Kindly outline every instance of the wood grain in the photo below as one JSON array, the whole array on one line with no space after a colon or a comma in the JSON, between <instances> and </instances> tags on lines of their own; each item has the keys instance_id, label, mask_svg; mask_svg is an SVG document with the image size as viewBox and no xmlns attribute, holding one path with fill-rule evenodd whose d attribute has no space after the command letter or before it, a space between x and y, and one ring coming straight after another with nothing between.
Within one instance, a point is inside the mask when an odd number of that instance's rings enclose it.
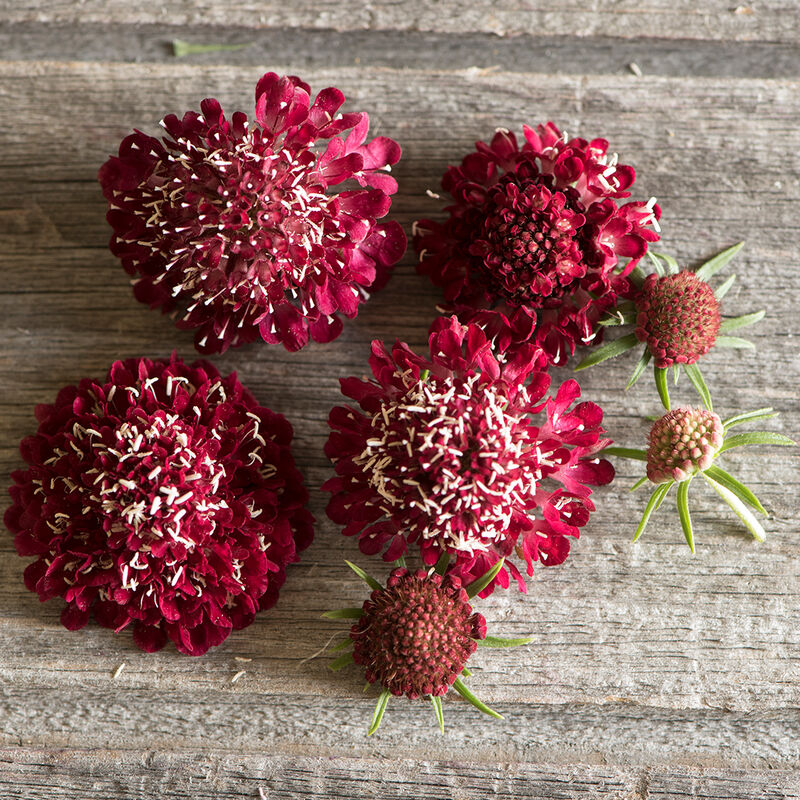
<instances>
[{"instance_id":1,"label":"wood grain","mask_svg":"<svg viewBox=\"0 0 800 800\"><path fill-rule=\"evenodd\" d=\"M556 3L537 0L477 0L468 4L451 0L416 0L412 3L388 0L366 3L342 3L337 0L301 0L291 3L245 0L220 3L213 0L170 0L157 4L132 4L123 0L84 0L79 5L65 0L29 0L4 10L9 22L32 22L76 25L108 21L110 17L119 23L149 23L173 25L240 25L252 28L310 28L314 29L431 31L459 33L484 32L502 36L524 34L567 35L581 38L595 36L702 39L707 40L796 42L799 20L793 0L761 0L757 3L732 3L727 0L674 0L668 4L652 0L604 0L595 4L572 0Z\"/></svg>"},{"instance_id":2,"label":"wood grain","mask_svg":"<svg viewBox=\"0 0 800 800\"><path fill-rule=\"evenodd\" d=\"M481 608L498 634L536 636L530 648L476 656L475 689L507 717L487 723L457 698L445 701L446 735L437 734L429 707L393 701L382 729L371 741L363 736L375 696L364 695L355 669L332 676L319 650L347 627L319 619L323 609L358 603L363 593L341 563L358 552L324 517L324 498L317 488L331 471L322 454L328 409L339 402L338 377L365 373L369 342L376 337L422 345L438 297L406 256L388 287L372 299L336 342L297 353L253 345L214 359L222 371L236 370L261 401L290 416L319 524L315 544L291 572L279 606L202 659L138 652L129 639L92 626L75 635L59 627L57 602L43 605L24 588L10 536L0 537L0 793L4 797L259 797L374 797L414 793L421 797L800 797L800 560L797 453L767 450L756 464L732 452L728 464L774 511L765 545L750 542L707 492L696 495L697 556L688 555L674 514L658 516L639 545L629 543L644 498L626 492L639 470L623 462L618 481L597 495L599 511L563 567L538 570L526 597L499 591ZM637 197L657 195L664 209L664 248L690 264L743 237L748 245L734 264L739 286L727 296L726 314L769 308L768 318L751 332L759 355L715 351L703 365L721 412L773 404L784 412L770 427L797 437L800 366L793 350L800 330L796 313L800 130L798 81L559 75L495 71L340 67L303 73L315 89L334 84L346 91L349 109L369 109L375 131L398 138L404 149L393 215L409 230L413 219L442 213L425 189L436 189L441 172L499 124L511 128L552 118L575 135L604 135L638 174ZM34 429L33 406L84 375L101 375L113 359L137 355L193 357L191 337L132 300L126 277L108 250L104 203L94 178L98 166L133 126L154 132L158 118L218 96L227 110L251 108L255 66L33 62L0 63L0 102L11 125L0 130L0 474L18 467L17 442ZM621 444L639 445L658 402L645 382L626 396L620 392L634 363L624 361L581 375L584 396L602 402L608 428ZM50 4L49 14L68 13L67 5ZM290 72L291 64L266 64L262 67ZM678 396L691 403L690 388L682 384Z\"/></svg>"}]
</instances>

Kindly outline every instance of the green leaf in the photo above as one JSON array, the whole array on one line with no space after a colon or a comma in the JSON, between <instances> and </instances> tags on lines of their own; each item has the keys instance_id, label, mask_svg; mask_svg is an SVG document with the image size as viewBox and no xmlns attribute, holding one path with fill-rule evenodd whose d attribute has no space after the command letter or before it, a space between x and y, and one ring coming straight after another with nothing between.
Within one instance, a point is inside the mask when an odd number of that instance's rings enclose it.
<instances>
[{"instance_id":1,"label":"green leaf","mask_svg":"<svg viewBox=\"0 0 800 800\"><path fill-rule=\"evenodd\" d=\"M721 301L725 296L733 285L735 281L737 276L733 274L722 284L715 290L714 289L714 294L717 300Z\"/></svg>"},{"instance_id":2,"label":"green leaf","mask_svg":"<svg viewBox=\"0 0 800 800\"><path fill-rule=\"evenodd\" d=\"M652 253L652 255L663 260L667 266L667 271L673 274L676 274L680 272L680 268L675 258L669 255L661 253Z\"/></svg>"},{"instance_id":3,"label":"green leaf","mask_svg":"<svg viewBox=\"0 0 800 800\"><path fill-rule=\"evenodd\" d=\"M647 347L645 346L644 350L625 388L626 391L633 387L639 379L640 377L652 358L652 355Z\"/></svg>"},{"instance_id":4,"label":"green leaf","mask_svg":"<svg viewBox=\"0 0 800 800\"><path fill-rule=\"evenodd\" d=\"M419 381L423 383L425 383L430 375L430 371L429 369L425 369L420 372Z\"/></svg>"},{"instance_id":5,"label":"green leaf","mask_svg":"<svg viewBox=\"0 0 800 800\"><path fill-rule=\"evenodd\" d=\"M436 719L442 734L444 733L444 720L441 697L433 695L429 695L433 706Z\"/></svg>"},{"instance_id":6,"label":"green leaf","mask_svg":"<svg viewBox=\"0 0 800 800\"><path fill-rule=\"evenodd\" d=\"M453 684L453 688L465 699L482 712L498 719L503 719L502 715L488 707L473 694L458 677Z\"/></svg>"},{"instance_id":7,"label":"green leaf","mask_svg":"<svg viewBox=\"0 0 800 800\"><path fill-rule=\"evenodd\" d=\"M321 616L328 619L357 619L361 617L363 613L363 608L343 608L324 612Z\"/></svg>"},{"instance_id":8,"label":"green leaf","mask_svg":"<svg viewBox=\"0 0 800 800\"><path fill-rule=\"evenodd\" d=\"M333 671L337 671L354 662L354 658L353 653L345 653L332 661L328 666Z\"/></svg>"},{"instance_id":9,"label":"green leaf","mask_svg":"<svg viewBox=\"0 0 800 800\"><path fill-rule=\"evenodd\" d=\"M647 274L642 266L641 262L628 274L628 278L640 289L647 276Z\"/></svg>"},{"instance_id":10,"label":"green leaf","mask_svg":"<svg viewBox=\"0 0 800 800\"><path fill-rule=\"evenodd\" d=\"M449 552L445 550L441 554L434 567L434 572L440 575L444 575L450 560L450 556Z\"/></svg>"},{"instance_id":11,"label":"green leaf","mask_svg":"<svg viewBox=\"0 0 800 800\"><path fill-rule=\"evenodd\" d=\"M523 638L507 638L491 636L487 636L481 640L476 640L479 647L500 648L506 648L520 646L528 644L535 640L533 637Z\"/></svg>"},{"instance_id":12,"label":"green leaf","mask_svg":"<svg viewBox=\"0 0 800 800\"><path fill-rule=\"evenodd\" d=\"M579 371L603 362L603 361L622 354L635 347L639 342L634 332L621 337L612 342L607 343L597 348L585 358L575 367L575 371Z\"/></svg>"},{"instance_id":13,"label":"green leaf","mask_svg":"<svg viewBox=\"0 0 800 800\"><path fill-rule=\"evenodd\" d=\"M745 242L740 242L728 248L704 263L696 272L697 277L704 281L708 282L715 274L727 265L743 246Z\"/></svg>"},{"instance_id":14,"label":"green leaf","mask_svg":"<svg viewBox=\"0 0 800 800\"><path fill-rule=\"evenodd\" d=\"M461 674L465 677L471 677L473 672L466 667L465 666L462 670Z\"/></svg>"},{"instance_id":15,"label":"green leaf","mask_svg":"<svg viewBox=\"0 0 800 800\"><path fill-rule=\"evenodd\" d=\"M673 381L673 385L676 386L678 385L681 371L681 365L677 363L672 365Z\"/></svg>"},{"instance_id":16,"label":"green leaf","mask_svg":"<svg viewBox=\"0 0 800 800\"><path fill-rule=\"evenodd\" d=\"M609 446L600 451L599 455L609 455L642 461L647 461L647 451L640 449L628 448L613 446Z\"/></svg>"},{"instance_id":17,"label":"green leaf","mask_svg":"<svg viewBox=\"0 0 800 800\"><path fill-rule=\"evenodd\" d=\"M405 558L402 556L400 557L394 561L394 564L396 568L406 568L406 563Z\"/></svg>"},{"instance_id":18,"label":"green leaf","mask_svg":"<svg viewBox=\"0 0 800 800\"><path fill-rule=\"evenodd\" d=\"M371 589L381 591L383 588L379 582L370 576L362 569L353 563L345 559L345 562L355 573L357 575L364 580Z\"/></svg>"},{"instance_id":19,"label":"green leaf","mask_svg":"<svg viewBox=\"0 0 800 800\"><path fill-rule=\"evenodd\" d=\"M764 541L766 537L766 533L762 525L742 501L732 492L710 477L704 471L703 476L706 480L735 513L757 541Z\"/></svg>"},{"instance_id":20,"label":"green leaf","mask_svg":"<svg viewBox=\"0 0 800 800\"><path fill-rule=\"evenodd\" d=\"M368 732L368 736L373 735L378 729L380 725L391 695L391 693L387 690L383 690L378 699L370 726Z\"/></svg>"},{"instance_id":21,"label":"green leaf","mask_svg":"<svg viewBox=\"0 0 800 800\"><path fill-rule=\"evenodd\" d=\"M707 410L713 411L713 408L711 396L700 369L696 364L686 364L684 366L686 373L696 390Z\"/></svg>"},{"instance_id":22,"label":"green leaf","mask_svg":"<svg viewBox=\"0 0 800 800\"><path fill-rule=\"evenodd\" d=\"M743 349L755 349L755 345L745 338L724 335L722 336L717 336L715 342L715 346L726 348Z\"/></svg>"},{"instance_id":23,"label":"green leaf","mask_svg":"<svg viewBox=\"0 0 800 800\"><path fill-rule=\"evenodd\" d=\"M661 262L652 252L648 251L648 257L654 267L655 274L660 277L665 277L666 273L665 269Z\"/></svg>"},{"instance_id":24,"label":"green leaf","mask_svg":"<svg viewBox=\"0 0 800 800\"><path fill-rule=\"evenodd\" d=\"M665 369L654 366L654 376L657 390L661 401L664 408L668 411L670 410L670 402L669 391L667 381L667 370Z\"/></svg>"},{"instance_id":25,"label":"green leaf","mask_svg":"<svg viewBox=\"0 0 800 800\"><path fill-rule=\"evenodd\" d=\"M629 490L631 492L635 491L639 488L650 479L645 475L640 478Z\"/></svg>"},{"instance_id":26,"label":"green leaf","mask_svg":"<svg viewBox=\"0 0 800 800\"><path fill-rule=\"evenodd\" d=\"M724 470L716 465L712 465L706 471L710 477L730 491L734 493L739 499L753 507L765 516L769 514L752 491L734 477Z\"/></svg>"},{"instance_id":27,"label":"green leaf","mask_svg":"<svg viewBox=\"0 0 800 800\"><path fill-rule=\"evenodd\" d=\"M627 325L635 323L637 318L637 311L624 312L618 311L612 316L599 321L598 325L605 326L616 326Z\"/></svg>"},{"instance_id":28,"label":"green leaf","mask_svg":"<svg viewBox=\"0 0 800 800\"><path fill-rule=\"evenodd\" d=\"M651 516L662 504L674 481L670 481L658 485L653 491L644 511L640 522L633 539L634 543L640 538Z\"/></svg>"},{"instance_id":29,"label":"green leaf","mask_svg":"<svg viewBox=\"0 0 800 800\"><path fill-rule=\"evenodd\" d=\"M688 492L691 479L687 479L679 484L677 498L677 506L680 520L685 538L692 553L695 553L695 548L691 518L688 503Z\"/></svg>"},{"instance_id":30,"label":"green leaf","mask_svg":"<svg viewBox=\"0 0 800 800\"><path fill-rule=\"evenodd\" d=\"M337 652L345 649L353 644L352 640L349 637L331 647L330 648L330 652Z\"/></svg>"},{"instance_id":31,"label":"green leaf","mask_svg":"<svg viewBox=\"0 0 800 800\"><path fill-rule=\"evenodd\" d=\"M180 58L188 55L226 51L236 51L250 47L254 43L226 44L197 44L178 39L172 40L173 56Z\"/></svg>"},{"instance_id":32,"label":"green leaf","mask_svg":"<svg viewBox=\"0 0 800 800\"><path fill-rule=\"evenodd\" d=\"M720 454L731 449L742 446L759 445L794 446L798 444L793 440L779 433L763 431L757 431L732 435L726 438L717 454Z\"/></svg>"},{"instance_id":33,"label":"green leaf","mask_svg":"<svg viewBox=\"0 0 800 800\"><path fill-rule=\"evenodd\" d=\"M501 558L495 565L482 576L464 587L469 599L478 594L490 584L503 567L505 558Z\"/></svg>"},{"instance_id":34,"label":"green leaf","mask_svg":"<svg viewBox=\"0 0 800 800\"><path fill-rule=\"evenodd\" d=\"M764 318L766 312L763 310L756 312L736 317L724 319L720 325L719 332L724 333L754 324Z\"/></svg>"},{"instance_id":35,"label":"green leaf","mask_svg":"<svg viewBox=\"0 0 800 800\"><path fill-rule=\"evenodd\" d=\"M774 412L772 407L766 407L749 412L746 412L732 416L723 421L723 425L725 429L741 424L757 420L770 418L778 416L778 412Z\"/></svg>"}]
</instances>

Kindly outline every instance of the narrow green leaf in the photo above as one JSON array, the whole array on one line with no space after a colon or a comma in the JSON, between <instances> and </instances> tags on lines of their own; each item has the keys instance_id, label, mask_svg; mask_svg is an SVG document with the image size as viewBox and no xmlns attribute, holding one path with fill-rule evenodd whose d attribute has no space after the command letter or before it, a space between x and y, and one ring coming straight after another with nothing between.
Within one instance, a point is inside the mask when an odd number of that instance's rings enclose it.
<instances>
[{"instance_id":1,"label":"narrow green leaf","mask_svg":"<svg viewBox=\"0 0 800 800\"><path fill-rule=\"evenodd\" d=\"M650 479L645 475L640 478L629 490L631 492L635 491L639 488Z\"/></svg>"},{"instance_id":2,"label":"narrow green leaf","mask_svg":"<svg viewBox=\"0 0 800 800\"><path fill-rule=\"evenodd\" d=\"M575 372L598 364L606 360L619 355L635 347L639 342L634 333L631 333L597 348L585 358L575 367Z\"/></svg>"},{"instance_id":3,"label":"narrow green leaf","mask_svg":"<svg viewBox=\"0 0 800 800\"><path fill-rule=\"evenodd\" d=\"M450 556L449 552L445 550L441 554L434 567L434 572L440 575L444 575L450 560Z\"/></svg>"},{"instance_id":4,"label":"narrow green leaf","mask_svg":"<svg viewBox=\"0 0 800 800\"><path fill-rule=\"evenodd\" d=\"M355 573L357 575L364 580L371 589L381 591L383 588L379 582L370 576L362 569L353 563L345 559L345 562Z\"/></svg>"},{"instance_id":5,"label":"narrow green leaf","mask_svg":"<svg viewBox=\"0 0 800 800\"><path fill-rule=\"evenodd\" d=\"M714 294L717 300L721 301L725 296L733 285L736 279L736 274L732 274L715 291L714 289Z\"/></svg>"},{"instance_id":6,"label":"narrow green leaf","mask_svg":"<svg viewBox=\"0 0 800 800\"><path fill-rule=\"evenodd\" d=\"M387 690L383 690L383 691L378 699L370 726L368 732L368 736L373 735L378 729L380 725L391 695L391 693Z\"/></svg>"},{"instance_id":7,"label":"narrow green leaf","mask_svg":"<svg viewBox=\"0 0 800 800\"><path fill-rule=\"evenodd\" d=\"M598 324L602 326L616 326L627 325L635 323L637 318L637 312L635 311L623 312L618 310L613 316L600 320Z\"/></svg>"},{"instance_id":8,"label":"narrow green leaf","mask_svg":"<svg viewBox=\"0 0 800 800\"><path fill-rule=\"evenodd\" d=\"M507 638L491 636L487 636L481 640L476 640L479 647L500 648L506 648L520 646L528 644L535 640L533 637L523 638Z\"/></svg>"},{"instance_id":9,"label":"narrow green leaf","mask_svg":"<svg viewBox=\"0 0 800 800\"><path fill-rule=\"evenodd\" d=\"M634 543L640 538L651 516L662 504L674 481L670 481L658 485L653 491L644 511L640 522L633 539Z\"/></svg>"},{"instance_id":10,"label":"narrow green leaf","mask_svg":"<svg viewBox=\"0 0 800 800\"><path fill-rule=\"evenodd\" d=\"M178 39L172 40L173 56L180 58L188 55L227 51L236 51L250 47L254 43L226 44L197 44Z\"/></svg>"},{"instance_id":11,"label":"narrow green leaf","mask_svg":"<svg viewBox=\"0 0 800 800\"><path fill-rule=\"evenodd\" d=\"M361 617L363 613L362 608L343 608L324 612L322 615L323 618L334 619L357 619Z\"/></svg>"},{"instance_id":12,"label":"narrow green leaf","mask_svg":"<svg viewBox=\"0 0 800 800\"><path fill-rule=\"evenodd\" d=\"M644 350L625 388L626 391L632 388L637 382L652 358L652 355L649 349L645 346Z\"/></svg>"},{"instance_id":13,"label":"narrow green leaf","mask_svg":"<svg viewBox=\"0 0 800 800\"><path fill-rule=\"evenodd\" d=\"M676 386L678 385L681 371L681 364L675 363L672 368L673 378L673 385Z\"/></svg>"},{"instance_id":14,"label":"narrow green leaf","mask_svg":"<svg viewBox=\"0 0 800 800\"><path fill-rule=\"evenodd\" d=\"M433 695L429 695L433 706L436 719L442 734L444 733L444 718L441 697Z\"/></svg>"},{"instance_id":15,"label":"narrow green leaf","mask_svg":"<svg viewBox=\"0 0 800 800\"><path fill-rule=\"evenodd\" d=\"M745 338L724 335L722 336L717 336L715 342L715 346L726 348L741 349L755 349L755 345Z\"/></svg>"},{"instance_id":16,"label":"narrow green leaf","mask_svg":"<svg viewBox=\"0 0 800 800\"><path fill-rule=\"evenodd\" d=\"M345 653L333 660L328 666L333 671L337 671L354 662L353 653Z\"/></svg>"},{"instance_id":17,"label":"narrow green leaf","mask_svg":"<svg viewBox=\"0 0 800 800\"><path fill-rule=\"evenodd\" d=\"M501 558L495 565L482 576L464 587L469 599L478 594L491 583L502 568L504 564L504 558Z\"/></svg>"},{"instance_id":18,"label":"narrow green leaf","mask_svg":"<svg viewBox=\"0 0 800 800\"><path fill-rule=\"evenodd\" d=\"M668 272L675 274L680 273L680 268L675 258L667 254L661 253L653 253L652 255L663 260L666 263Z\"/></svg>"},{"instance_id":19,"label":"narrow green leaf","mask_svg":"<svg viewBox=\"0 0 800 800\"><path fill-rule=\"evenodd\" d=\"M706 471L710 477L730 491L734 493L739 499L753 507L765 516L769 514L752 491L733 476L721 468L716 465L712 465Z\"/></svg>"},{"instance_id":20,"label":"narrow green leaf","mask_svg":"<svg viewBox=\"0 0 800 800\"><path fill-rule=\"evenodd\" d=\"M648 257L654 267L655 274L663 278L666 274L666 270L661 262L652 252L648 251Z\"/></svg>"},{"instance_id":21,"label":"narrow green leaf","mask_svg":"<svg viewBox=\"0 0 800 800\"><path fill-rule=\"evenodd\" d=\"M401 557L395 560L394 563L396 568L406 568L406 563L405 559L402 555Z\"/></svg>"},{"instance_id":22,"label":"narrow green leaf","mask_svg":"<svg viewBox=\"0 0 800 800\"><path fill-rule=\"evenodd\" d=\"M740 242L728 248L704 263L696 272L697 277L704 281L708 282L715 274L728 264L744 245L744 242Z\"/></svg>"},{"instance_id":23,"label":"narrow green leaf","mask_svg":"<svg viewBox=\"0 0 800 800\"><path fill-rule=\"evenodd\" d=\"M348 637L342 641L330 647L330 652L337 652L345 649L353 644L352 640Z\"/></svg>"},{"instance_id":24,"label":"narrow green leaf","mask_svg":"<svg viewBox=\"0 0 800 800\"><path fill-rule=\"evenodd\" d=\"M613 446L609 446L600 451L600 455L609 455L642 461L647 461L647 451L640 449L628 448Z\"/></svg>"},{"instance_id":25,"label":"narrow green leaf","mask_svg":"<svg viewBox=\"0 0 800 800\"><path fill-rule=\"evenodd\" d=\"M762 310L757 312L752 313L736 317L724 319L721 324L719 329L720 333L724 333L754 324L764 318L766 312Z\"/></svg>"},{"instance_id":26,"label":"narrow green leaf","mask_svg":"<svg viewBox=\"0 0 800 800\"><path fill-rule=\"evenodd\" d=\"M706 480L735 513L756 540L761 542L765 540L766 536L766 532L761 524L758 520L742 501L732 492L711 478L704 471L703 476Z\"/></svg>"},{"instance_id":27,"label":"narrow green leaf","mask_svg":"<svg viewBox=\"0 0 800 800\"><path fill-rule=\"evenodd\" d=\"M684 365L686 373L696 390L707 410L713 411L713 408L711 396L700 369L696 364L688 364Z\"/></svg>"},{"instance_id":28,"label":"narrow green leaf","mask_svg":"<svg viewBox=\"0 0 800 800\"><path fill-rule=\"evenodd\" d=\"M749 412L746 412L732 416L723 421L723 425L725 429L741 424L757 420L770 418L778 416L778 412L774 412L772 407L766 407Z\"/></svg>"},{"instance_id":29,"label":"narrow green leaf","mask_svg":"<svg viewBox=\"0 0 800 800\"><path fill-rule=\"evenodd\" d=\"M669 391L667 381L667 370L665 369L654 366L654 376L657 390L661 401L664 408L668 411L670 410L670 402Z\"/></svg>"},{"instance_id":30,"label":"narrow green leaf","mask_svg":"<svg viewBox=\"0 0 800 800\"><path fill-rule=\"evenodd\" d=\"M691 479L683 481L679 484L677 498L677 506L680 520L685 538L690 549L693 554L695 553L695 548L691 518L688 503L688 492Z\"/></svg>"},{"instance_id":31,"label":"narrow green leaf","mask_svg":"<svg viewBox=\"0 0 800 800\"><path fill-rule=\"evenodd\" d=\"M503 719L502 715L488 707L473 694L458 677L453 684L453 688L465 699L482 712L498 719Z\"/></svg>"},{"instance_id":32,"label":"narrow green leaf","mask_svg":"<svg viewBox=\"0 0 800 800\"><path fill-rule=\"evenodd\" d=\"M757 431L732 435L726 438L718 453L720 454L726 451L737 447L755 445L795 446L797 443L793 440L779 433L763 431Z\"/></svg>"},{"instance_id":33,"label":"narrow green leaf","mask_svg":"<svg viewBox=\"0 0 800 800\"><path fill-rule=\"evenodd\" d=\"M461 674L465 677L467 678L472 676L473 672L466 667L465 666L462 670Z\"/></svg>"},{"instance_id":34,"label":"narrow green leaf","mask_svg":"<svg viewBox=\"0 0 800 800\"><path fill-rule=\"evenodd\" d=\"M628 274L628 278L638 287L641 287L647 276L647 274L642 266L641 262Z\"/></svg>"}]
</instances>

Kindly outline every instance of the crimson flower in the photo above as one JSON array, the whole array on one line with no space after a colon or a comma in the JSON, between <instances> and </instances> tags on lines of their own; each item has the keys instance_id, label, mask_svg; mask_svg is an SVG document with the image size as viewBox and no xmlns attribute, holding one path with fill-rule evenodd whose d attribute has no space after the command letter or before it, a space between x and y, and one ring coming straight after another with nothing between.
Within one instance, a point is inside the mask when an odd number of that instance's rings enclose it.
<instances>
[{"instance_id":1,"label":"crimson flower","mask_svg":"<svg viewBox=\"0 0 800 800\"><path fill-rule=\"evenodd\" d=\"M430 699L441 731L445 732L441 698L452 688L483 713L498 718L503 717L479 700L463 681L471 674L466 664L478 646L507 648L531 643L531 638L511 639L487 635L486 619L473 610L470 600L489 585L503 565L502 559L488 572L466 586L452 571L444 575L442 564L432 569L412 572L404 567L393 569L385 587L352 562L345 562L373 591L361 608L344 608L326 612L323 616L332 619L354 619L349 638L333 649L354 648L332 661L329 666L335 671L354 663L364 668L364 675L368 684L377 684L382 688L369 730L370 736L378 729L391 696L404 695L413 700L426 696Z\"/></svg>"},{"instance_id":2,"label":"crimson flower","mask_svg":"<svg viewBox=\"0 0 800 800\"><path fill-rule=\"evenodd\" d=\"M400 148L395 141L382 136L366 141L369 124L367 113L336 113L346 98L336 87L322 90L312 102L310 87L295 76L281 77L269 72L257 83L255 123L248 124L246 114L237 112L227 119L216 99L202 101L202 114L169 115L161 122L169 136L160 141L137 130L122 141L118 156L112 156L99 170L99 180L110 207L107 218L114 231L110 246L134 281L135 297L151 306L179 312L178 327L196 330L195 345L200 352L213 353L260 338L298 351L311 339L324 343L337 337L343 328L339 314L355 318L359 304L388 280L390 269L405 251L405 235L397 222L376 222L387 214L398 183L385 172L400 159ZM348 181L353 185L335 193L329 190Z\"/></svg>"},{"instance_id":3,"label":"crimson flower","mask_svg":"<svg viewBox=\"0 0 800 800\"><path fill-rule=\"evenodd\" d=\"M465 582L472 581L515 550L526 561L529 576L537 559L548 565L559 564L569 555L569 537L576 537L594 509L587 484L607 484L614 476L610 463L595 456L610 440L602 438L602 409L590 402L573 405L581 393L574 379L563 383L554 397L542 400L551 382L547 373L533 369L531 359L518 350L509 360L478 325L463 325L453 317L438 319L430 338L430 357L419 356L399 341L389 353L381 341L373 341L371 363L374 380L342 379L342 392L357 402L361 410L344 406L333 408L329 420L332 431L325 452L335 463L337 474L322 487L333 494L327 509L330 519L344 526L344 535L359 535L359 546L366 555L383 551L387 562L402 557L410 543L419 546L425 564L432 565L441 557L452 559L451 570ZM489 594L497 583L507 587L509 571L525 592L525 582L515 565L508 561L484 593Z\"/></svg>"},{"instance_id":4,"label":"crimson flower","mask_svg":"<svg viewBox=\"0 0 800 800\"><path fill-rule=\"evenodd\" d=\"M635 175L632 167L617 163L616 155L609 158L607 140L568 139L552 122L535 129L524 126L525 144L520 148L513 133L500 128L490 143L476 142L476 150L444 174L441 187L455 200L447 209L450 217L442 224L426 219L415 223L414 245L420 257L418 270L444 289L445 298L464 321L469 321L470 309L519 309L532 317L536 341L553 364L563 365L578 343L588 344L599 340L598 319L629 289L626 276L646 253L649 242L657 241L660 210L655 201L619 203L629 196Z\"/></svg>"},{"instance_id":5,"label":"crimson flower","mask_svg":"<svg viewBox=\"0 0 800 800\"><path fill-rule=\"evenodd\" d=\"M4 518L20 555L37 557L25 570L25 585L43 600L60 597L67 602L60 619L70 631L84 627L93 613L97 622L118 632L132 624L135 644L147 652L161 649L169 637L181 652L199 656L254 620L255 612L275 605L287 565L298 560L298 552L311 544L313 519L305 507L308 496L291 454L292 428L285 418L259 405L234 374L223 378L211 364L200 361L188 366L174 356L168 361L133 359L114 363L103 383L85 379L60 391L54 404L37 406L38 433L21 441L21 452L29 468L12 473L11 505Z\"/></svg>"}]
</instances>

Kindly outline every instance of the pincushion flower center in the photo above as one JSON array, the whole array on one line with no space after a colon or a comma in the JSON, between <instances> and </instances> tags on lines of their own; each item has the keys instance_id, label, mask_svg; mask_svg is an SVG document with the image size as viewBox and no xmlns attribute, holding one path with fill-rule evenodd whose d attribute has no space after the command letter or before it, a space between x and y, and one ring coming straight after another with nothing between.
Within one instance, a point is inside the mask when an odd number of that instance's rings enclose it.
<instances>
[{"instance_id":1,"label":"pincushion flower center","mask_svg":"<svg viewBox=\"0 0 800 800\"><path fill-rule=\"evenodd\" d=\"M233 146L218 134L219 148L213 148L213 141L191 140L179 136L168 160L147 181L153 199L144 205L150 215L147 225L159 224L164 237L185 243L169 254L168 270L180 262L182 282L174 291L188 292L198 302L207 300L209 294L238 309L261 295L267 306L282 299L287 291L293 300L310 272L319 277L324 269L325 248L345 238L336 214L336 197L325 194L325 187L313 178L316 156L306 149L293 154L285 150L276 152L262 140L258 130L250 130ZM216 265L217 275L209 271L209 263ZM164 241L151 243L156 250Z\"/></svg>"},{"instance_id":2,"label":"pincushion flower center","mask_svg":"<svg viewBox=\"0 0 800 800\"><path fill-rule=\"evenodd\" d=\"M481 381L479 375L414 382L400 400L385 403L372 419L372 435L355 461L379 496L380 508L389 516L404 508L412 534L427 540L436 540L443 549L471 552L488 550L492 542L505 540L514 509L532 508L537 484L541 477L538 455L526 419L511 412L502 384L492 385ZM524 402L525 390L520 390L520 399Z\"/></svg>"},{"instance_id":3,"label":"pincushion flower center","mask_svg":"<svg viewBox=\"0 0 800 800\"><path fill-rule=\"evenodd\" d=\"M540 182L532 180L520 180L514 176L506 176L491 189L485 207L483 225L478 227L469 249L471 254L481 258L482 277L491 291L502 296L511 304L548 305L561 297L566 289L586 273L582 253L576 238L578 230L585 222L584 216L571 207L572 203L564 192L551 190Z\"/></svg>"}]
</instances>

